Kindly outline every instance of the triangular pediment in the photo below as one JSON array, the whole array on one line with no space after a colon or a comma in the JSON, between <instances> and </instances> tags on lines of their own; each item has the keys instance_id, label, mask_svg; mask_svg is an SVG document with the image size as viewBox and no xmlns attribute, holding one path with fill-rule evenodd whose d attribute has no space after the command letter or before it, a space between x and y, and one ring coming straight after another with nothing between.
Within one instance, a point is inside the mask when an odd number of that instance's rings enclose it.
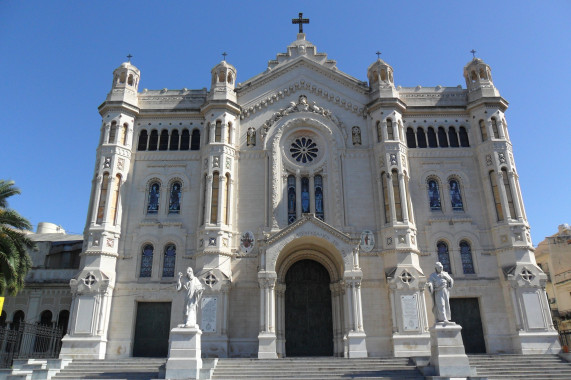
<instances>
[{"instance_id":1,"label":"triangular pediment","mask_svg":"<svg viewBox=\"0 0 571 380\"><path fill-rule=\"evenodd\" d=\"M276 79L282 75L296 69L307 68L315 73L318 73L363 94L369 91L368 83L357 79L339 70L336 66L336 61L329 59L326 53L318 53L315 45L305 39L305 35L298 35L298 39L289 45L286 53L279 53L274 60L269 61L267 70L241 83L236 87L236 92L241 93L249 92L264 84Z\"/></svg>"},{"instance_id":2,"label":"triangular pediment","mask_svg":"<svg viewBox=\"0 0 571 380\"><path fill-rule=\"evenodd\" d=\"M305 214L300 219L281 230L269 236L267 240L267 245L271 245L277 242L287 236L294 235L300 232L307 232L308 235L315 233L315 235L329 235L333 238L339 239L346 244L351 244L352 240L350 236L332 226L317 218L312 214Z\"/></svg>"}]
</instances>

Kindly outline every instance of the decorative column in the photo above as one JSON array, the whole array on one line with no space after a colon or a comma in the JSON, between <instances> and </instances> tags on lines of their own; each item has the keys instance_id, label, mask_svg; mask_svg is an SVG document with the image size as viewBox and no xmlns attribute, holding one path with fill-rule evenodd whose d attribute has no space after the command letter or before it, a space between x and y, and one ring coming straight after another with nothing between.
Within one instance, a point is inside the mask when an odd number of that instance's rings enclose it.
<instances>
[{"instance_id":1,"label":"decorative column","mask_svg":"<svg viewBox=\"0 0 571 380\"><path fill-rule=\"evenodd\" d=\"M514 172L509 170L508 174L508 178L510 185L512 194L512 198L514 203L514 208L516 213L516 217L512 216L513 220L514 219L522 220L523 216L519 199L519 194L517 193L517 189Z\"/></svg>"},{"instance_id":2,"label":"decorative column","mask_svg":"<svg viewBox=\"0 0 571 380\"><path fill-rule=\"evenodd\" d=\"M309 188L310 208L310 213L315 214L315 187L314 174L310 172L309 181Z\"/></svg>"},{"instance_id":3,"label":"decorative column","mask_svg":"<svg viewBox=\"0 0 571 380\"><path fill-rule=\"evenodd\" d=\"M302 191L301 186L301 176L299 172L299 170L296 174L296 220L300 220L301 216L301 206L302 208L301 195Z\"/></svg>"},{"instance_id":4,"label":"decorative column","mask_svg":"<svg viewBox=\"0 0 571 380\"><path fill-rule=\"evenodd\" d=\"M90 224L95 225L97 218L97 214L99 205L99 201L101 196L101 189L103 178L103 176L100 172L95 181L95 185L96 187L94 200L92 206L92 211Z\"/></svg>"},{"instance_id":5,"label":"decorative column","mask_svg":"<svg viewBox=\"0 0 571 380\"><path fill-rule=\"evenodd\" d=\"M277 321L276 326L277 348L277 354L280 358L285 356L285 299L286 283L277 283L275 288L276 294L276 317Z\"/></svg>"},{"instance_id":6,"label":"decorative column","mask_svg":"<svg viewBox=\"0 0 571 380\"><path fill-rule=\"evenodd\" d=\"M368 355L366 344L366 335L362 328L363 324L360 311L361 309L361 298L360 287L362 279L362 272L359 268L344 272L344 280L346 292L346 303L348 312L350 329L349 330L346 337L347 351L346 353L348 358L358 358L367 357Z\"/></svg>"},{"instance_id":7,"label":"decorative column","mask_svg":"<svg viewBox=\"0 0 571 380\"><path fill-rule=\"evenodd\" d=\"M274 326L275 326L275 311L271 309L275 308L275 297L274 293L276 280L277 276L275 272L261 271L258 274L258 280L260 288L260 315L261 319L260 324L261 329L258 338L259 342L258 357L260 359L273 359L277 358L276 334Z\"/></svg>"},{"instance_id":8,"label":"decorative column","mask_svg":"<svg viewBox=\"0 0 571 380\"><path fill-rule=\"evenodd\" d=\"M394 188L392 182L392 176L393 174L389 172L386 173L387 179L387 187L389 199L390 212L391 216L391 221L393 221L393 223L397 220L396 215L395 201L394 192ZM401 203L402 205L402 201L401 199Z\"/></svg>"},{"instance_id":9,"label":"decorative column","mask_svg":"<svg viewBox=\"0 0 571 380\"><path fill-rule=\"evenodd\" d=\"M225 184L226 180L226 176L221 174L219 177L218 203L217 216L217 224L221 226L223 220L222 215L224 209L223 205L229 206L226 203L227 198L226 193L226 188Z\"/></svg>"},{"instance_id":10,"label":"decorative column","mask_svg":"<svg viewBox=\"0 0 571 380\"><path fill-rule=\"evenodd\" d=\"M403 220L404 224L409 222L408 213L408 194L406 193L405 180L404 175L401 171L398 175L399 186L401 201L401 205L403 216Z\"/></svg>"},{"instance_id":11,"label":"decorative column","mask_svg":"<svg viewBox=\"0 0 571 380\"><path fill-rule=\"evenodd\" d=\"M206 178L205 184L206 188L205 194L206 194L205 204L204 211L205 215L204 222L205 225L210 223L211 217L211 211L212 189L212 184L213 178L212 174L209 174Z\"/></svg>"}]
</instances>

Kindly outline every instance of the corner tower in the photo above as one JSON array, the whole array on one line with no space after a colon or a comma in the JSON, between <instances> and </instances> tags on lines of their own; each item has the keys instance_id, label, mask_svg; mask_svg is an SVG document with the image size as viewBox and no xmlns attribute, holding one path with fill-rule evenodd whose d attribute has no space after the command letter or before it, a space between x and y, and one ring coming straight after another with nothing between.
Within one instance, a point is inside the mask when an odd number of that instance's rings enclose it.
<instances>
[{"instance_id":1,"label":"corner tower","mask_svg":"<svg viewBox=\"0 0 571 380\"><path fill-rule=\"evenodd\" d=\"M116 275L116 264L121 233L123 187L130 171L133 142L133 125L139 112L137 90L141 72L129 62L125 62L114 71L112 87L105 102L98 108L102 118L99 144L97 148L95 167L81 258L80 271L70 282L73 299L69 333L62 340L61 358L105 359L110 310Z\"/></svg>"}]
</instances>

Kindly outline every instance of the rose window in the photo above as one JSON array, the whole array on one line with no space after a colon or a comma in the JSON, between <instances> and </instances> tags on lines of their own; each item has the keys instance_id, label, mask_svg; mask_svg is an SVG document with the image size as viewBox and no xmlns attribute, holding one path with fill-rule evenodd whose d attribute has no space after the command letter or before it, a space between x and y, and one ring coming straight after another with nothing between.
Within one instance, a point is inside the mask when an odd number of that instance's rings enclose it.
<instances>
[{"instance_id":1,"label":"rose window","mask_svg":"<svg viewBox=\"0 0 571 380\"><path fill-rule=\"evenodd\" d=\"M305 163L312 162L316 158L318 153L318 149L317 144L312 141L312 139L303 137L295 139L295 140L291 145L290 150L292 158L298 162Z\"/></svg>"}]
</instances>

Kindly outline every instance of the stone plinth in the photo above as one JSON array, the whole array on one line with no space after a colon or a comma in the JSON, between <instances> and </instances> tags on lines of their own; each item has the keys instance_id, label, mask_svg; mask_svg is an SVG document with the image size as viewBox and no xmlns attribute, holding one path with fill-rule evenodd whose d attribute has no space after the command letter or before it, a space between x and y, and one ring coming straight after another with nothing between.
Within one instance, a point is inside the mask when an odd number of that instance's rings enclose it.
<instances>
[{"instance_id":1,"label":"stone plinth","mask_svg":"<svg viewBox=\"0 0 571 380\"><path fill-rule=\"evenodd\" d=\"M174 380L177 379L198 379L202 367L201 350L201 337L202 333L199 328L194 327L192 328L175 328L171 330L169 341L169 354L166 366L165 378Z\"/></svg>"},{"instance_id":2,"label":"stone plinth","mask_svg":"<svg viewBox=\"0 0 571 380\"><path fill-rule=\"evenodd\" d=\"M352 332L354 331L348 333L347 338L347 357L352 358L364 358L368 357L368 353L366 345L366 334L363 332Z\"/></svg>"},{"instance_id":3,"label":"stone plinth","mask_svg":"<svg viewBox=\"0 0 571 380\"><path fill-rule=\"evenodd\" d=\"M276 342L276 337L275 333L271 332L261 332L258 336L259 343L258 356L259 359L277 359Z\"/></svg>"},{"instance_id":4,"label":"stone plinth","mask_svg":"<svg viewBox=\"0 0 571 380\"><path fill-rule=\"evenodd\" d=\"M437 323L430 329L431 345L431 353L430 364L434 369L435 374L444 378L457 378L474 376L475 372L470 367L469 360L466 354L461 334L462 327L452 322L446 323Z\"/></svg>"}]
</instances>

